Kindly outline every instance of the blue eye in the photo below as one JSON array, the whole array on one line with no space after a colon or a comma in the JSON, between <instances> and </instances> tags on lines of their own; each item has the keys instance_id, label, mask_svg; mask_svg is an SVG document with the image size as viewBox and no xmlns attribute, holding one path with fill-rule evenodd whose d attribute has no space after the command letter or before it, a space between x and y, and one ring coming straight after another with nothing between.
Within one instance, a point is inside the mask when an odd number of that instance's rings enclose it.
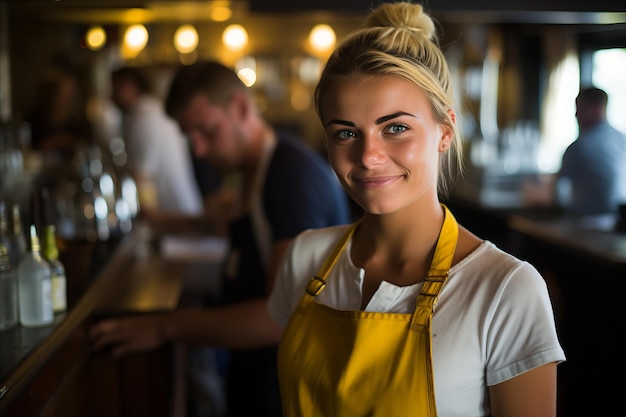
<instances>
[{"instance_id":1,"label":"blue eye","mask_svg":"<svg viewBox=\"0 0 626 417\"><path fill-rule=\"evenodd\" d=\"M405 125L401 124L393 124L387 128L387 132L394 134L400 134L406 131L409 128Z\"/></svg>"},{"instance_id":2,"label":"blue eye","mask_svg":"<svg viewBox=\"0 0 626 417\"><path fill-rule=\"evenodd\" d=\"M342 139L344 140L351 139L356 137L356 133L354 131L348 130L340 130L334 134L334 137L338 139Z\"/></svg>"}]
</instances>

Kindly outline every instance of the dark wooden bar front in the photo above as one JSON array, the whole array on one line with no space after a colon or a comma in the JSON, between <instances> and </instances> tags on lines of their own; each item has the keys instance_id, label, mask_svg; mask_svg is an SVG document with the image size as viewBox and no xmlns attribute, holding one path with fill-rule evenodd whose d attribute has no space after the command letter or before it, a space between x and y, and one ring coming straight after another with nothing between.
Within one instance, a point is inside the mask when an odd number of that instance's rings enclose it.
<instances>
[{"instance_id":1,"label":"dark wooden bar front","mask_svg":"<svg viewBox=\"0 0 626 417\"><path fill-rule=\"evenodd\" d=\"M56 318L54 326L40 328L18 328L0 333L0 347L2 354L0 380L0 415L10 417L49 416L131 416L136 417L183 416L185 407L184 381L179 347L169 345L152 352L130 355L121 359L113 359L107 352L93 353L87 340L87 329L94 319L123 313L142 314L177 309L181 293L184 265L164 260L141 230L136 230L126 236L113 248L104 248L83 242L72 249L69 241L64 253L67 267L70 307L67 313ZM100 251L101 268L93 278L87 276L92 269L96 251Z\"/></svg>"}]
</instances>

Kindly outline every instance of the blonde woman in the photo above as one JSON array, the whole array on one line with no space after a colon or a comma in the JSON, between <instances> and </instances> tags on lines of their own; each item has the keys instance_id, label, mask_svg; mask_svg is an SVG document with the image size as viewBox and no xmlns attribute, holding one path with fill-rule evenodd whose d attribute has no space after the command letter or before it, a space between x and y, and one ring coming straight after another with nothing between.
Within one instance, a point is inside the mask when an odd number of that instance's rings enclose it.
<instances>
[{"instance_id":1,"label":"blonde woman","mask_svg":"<svg viewBox=\"0 0 626 417\"><path fill-rule=\"evenodd\" d=\"M381 5L368 16L363 27L347 37L332 54L323 72L316 91L316 107L325 132L330 161L346 192L363 208L364 216L354 224L307 231L298 236L287 252L269 301L269 314L285 328L279 348L279 376L284 416L356 416L434 416L555 417L557 363L566 360L558 339L547 287L536 269L461 227L439 198L459 161L460 142L447 63L437 41L434 22L420 5L402 2Z\"/></svg>"}]
</instances>

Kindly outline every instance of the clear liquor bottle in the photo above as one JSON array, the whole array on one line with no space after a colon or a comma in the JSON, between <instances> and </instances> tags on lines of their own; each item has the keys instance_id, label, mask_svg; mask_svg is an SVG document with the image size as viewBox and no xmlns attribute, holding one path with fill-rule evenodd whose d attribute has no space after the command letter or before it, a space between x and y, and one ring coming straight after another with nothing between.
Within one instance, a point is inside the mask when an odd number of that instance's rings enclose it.
<instances>
[{"instance_id":1,"label":"clear liquor bottle","mask_svg":"<svg viewBox=\"0 0 626 417\"><path fill-rule=\"evenodd\" d=\"M43 256L50 266L51 274L51 290L53 310L54 313L61 313L67 310L66 274L65 268L59 258L59 252L56 240L56 229L54 225L48 225L45 229L45 234Z\"/></svg>"},{"instance_id":2,"label":"clear liquor bottle","mask_svg":"<svg viewBox=\"0 0 626 417\"><path fill-rule=\"evenodd\" d=\"M8 250L4 244L0 242L0 331L10 329L16 326L18 321L17 294L17 282L15 270L11 266Z\"/></svg>"},{"instance_id":3,"label":"clear liquor bottle","mask_svg":"<svg viewBox=\"0 0 626 417\"><path fill-rule=\"evenodd\" d=\"M35 225L31 225L30 230L30 249L20 262L17 270L18 280L18 294L19 320L21 325L27 327L32 327L45 326L51 324L54 318L52 304L51 285L51 273L49 264L42 257L40 252L41 248Z\"/></svg>"},{"instance_id":4,"label":"clear liquor bottle","mask_svg":"<svg viewBox=\"0 0 626 417\"><path fill-rule=\"evenodd\" d=\"M26 234L22 224L20 208L19 204L14 204L12 208L12 219L13 231L11 235L12 255L12 260L13 264L17 269L17 266L26 253L28 248L26 238Z\"/></svg>"}]
</instances>

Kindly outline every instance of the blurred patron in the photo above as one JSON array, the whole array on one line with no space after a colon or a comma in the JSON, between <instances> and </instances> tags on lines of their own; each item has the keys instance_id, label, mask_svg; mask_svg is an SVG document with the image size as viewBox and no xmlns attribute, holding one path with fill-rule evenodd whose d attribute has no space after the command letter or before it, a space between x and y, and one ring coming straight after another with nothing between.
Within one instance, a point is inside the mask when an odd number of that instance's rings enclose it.
<instances>
[{"instance_id":1,"label":"blurred patron","mask_svg":"<svg viewBox=\"0 0 626 417\"><path fill-rule=\"evenodd\" d=\"M557 187L557 201L569 212L576 214L587 214L615 212L620 203L626 203L626 135L609 124L606 118L608 99L607 93L601 89L590 87L581 90L576 100L576 115L579 127L579 137L568 147L563 156L561 169L558 174Z\"/></svg>"},{"instance_id":2,"label":"blurred patron","mask_svg":"<svg viewBox=\"0 0 626 417\"><path fill-rule=\"evenodd\" d=\"M190 150L186 140L175 121L165 113L163 103L153 92L149 78L143 69L134 67L122 67L112 72L112 99L122 112L122 135L125 142L128 155L128 166L137 183L141 214L148 217L156 215L160 212L167 213L183 213L189 215L200 215L204 210L201 194L194 173Z\"/></svg>"},{"instance_id":3,"label":"blurred patron","mask_svg":"<svg viewBox=\"0 0 626 417\"><path fill-rule=\"evenodd\" d=\"M571 143L563 154L561 169L554 175L543 180L542 186L524 188L526 200L529 204L550 204L571 215L589 215L616 212L621 204L626 203L626 135L609 124L606 117L608 95L604 90L594 87L582 88L576 99L576 116L579 127L579 136Z\"/></svg>"}]
</instances>

